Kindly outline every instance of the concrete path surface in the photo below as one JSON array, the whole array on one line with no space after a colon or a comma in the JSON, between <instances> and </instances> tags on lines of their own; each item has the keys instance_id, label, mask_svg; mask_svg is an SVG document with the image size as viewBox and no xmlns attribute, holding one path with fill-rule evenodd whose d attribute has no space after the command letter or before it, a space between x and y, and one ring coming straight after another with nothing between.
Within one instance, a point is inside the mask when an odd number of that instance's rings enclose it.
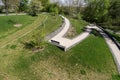
<instances>
[{"instance_id":1,"label":"concrete path surface","mask_svg":"<svg viewBox=\"0 0 120 80\"><path fill-rule=\"evenodd\" d=\"M119 75L120 73L120 51L116 44L110 39L112 38L108 38L110 37L105 33L103 33L105 32L96 26L92 26L94 27L89 27L87 28L94 29L98 30L101 35L102 35L106 42L109 47L114 59L118 69Z\"/></svg>"},{"instance_id":2,"label":"concrete path surface","mask_svg":"<svg viewBox=\"0 0 120 80\"><path fill-rule=\"evenodd\" d=\"M18 15L26 15L26 13L16 13L18 14L14 13L9 13L7 16ZM5 14L0 14L0 16L5 16L7 15Z\"/></svg>"},{"instance_id":3,"label":"concrete path surface","mask_svg":"<svg viewBox=\"0 0 120 80\"><path fill-rule=\"evenodd\" d=\"M109 38L107 34L103 33L101 33L105 39L107 44L108 44L109 47L112 53L114 59L116 63L119 73L120 75L120 50L119 49L113 41Z\"/></svg>"},{"instance_id":4,"label":"concrete path surface","mask_svg":"<svg viewBox=\"0 0 120 80\"><path fill-rule=\"evenodd\" d=\"M70 27L70 23L68 19L62 16L62 17L64 20L64 24L65 24L63 29L60 31L62 32L60 32L51 39L48 41L55 45L64 49L65 51L74 46L83 40L87 37L90 35L88 34L92 31L90 29L76 37L77 38L72 39L68 39L63 36L67 33L67 32Z\"/></svg>"},{"instance_id":5,"label":"concrete path surface","mask_svg":"<svg viewBox=\"0 0 120 80\"><path fill-rule=\"evenodd\" d=\"M111 51L116 64L118 69L119 75L120 73L120 50L119 49L116 45L111 39L112 38L109 38L107 34L101 29L96 26L92 25L90 26L86 26L86 28L87 28L85 32L84 32L78 36L72 39L68 39L63 36L67 33L67 32L70 27L70 23L68 19L62 16L63 20L64 18L65 25L63 29L60 31L62 32L60 32L51 39L48 41L55 45L64 49L65 51L79 43L90 35L90 31L91 33L92 29L96 29L101 34L105 40Z\"/></svg>"},{"instance_id":6,"label":"concrete path surface","mask_svg":"<svg viewBox=\"0 0 120 80\"><path fill-rule=\"evenodd\" d=\"M13 42L26 35L36 29L41 25L46 22L46 21L48 17L49 16L43 15L41 13L42 17L38 17L33 23L20 30L16 31L15 33L8 36L2 39L0 39L0 48L3 48L9 44Z\"/></svg>"}]
</instances>

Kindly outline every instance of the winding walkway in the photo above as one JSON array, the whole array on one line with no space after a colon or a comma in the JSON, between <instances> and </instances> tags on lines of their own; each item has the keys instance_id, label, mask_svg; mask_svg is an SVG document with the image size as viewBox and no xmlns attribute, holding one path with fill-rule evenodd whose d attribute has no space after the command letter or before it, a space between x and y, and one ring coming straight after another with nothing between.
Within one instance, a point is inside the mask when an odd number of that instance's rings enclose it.
<instances>
[{"instance_id":1,"label":"winding walkway","mask_svg":"<svg viewBox=\"0 0 120 80\"><path fill-rule=\"evenodd\" d=\"M117 68L120 75L120 51L118 47L117 46L106 33L103 33L105 32L96 26L91 26L93 27L87 27L90 29L97 29L95 30L100 31L98 32L102 35L106 42L109 47L114 59L117 66Z\"/></svg>"},{"instance_id":2,"label":"winding walkway","mask_svg":"<svg viewBox=\"0 0 120 80\"><path fill-rule=\"evenodd\" d=\"M86 26L87 30L86 28L86 31L81 34L73 39L68 39L63 36L67 33L67 32L70 27L70 23L68 19L62 16L62 17L64 20L64 24L65 24L63 29L57 34L52 38L49 40L49 42L55 45L64 49L65 51L69 49L79 43L90 35L90 33L92 30L93 29L97 29L95 30L100 31L98 32L102 35L106 42L109 47L114 59L118 69L119 75L120 73L120 51L118 47L116 45L111 39L112 38L109 38L107 34L101 29L96 26L91 26L93 25L89 26Z\"/></svg>"},{"instance_id":3,"label":"winding walkway","mask_svg":"<svg viewBox=\"0 0 120 80\"><path fill-rule=\"evenodd\" d=\"M68 39L63 36L67 33L67 32L70 27L70 23L68 19L62 16L62 17L64 20L64 25L65 23L64 27L59 33L49 40L49 42L55 45L64 49L65 51L69 49L77 44L83 40L88 37L91 31L91 29L87 29L87 31L85 32L73 39Z\"/></svg>"}]
</instances>

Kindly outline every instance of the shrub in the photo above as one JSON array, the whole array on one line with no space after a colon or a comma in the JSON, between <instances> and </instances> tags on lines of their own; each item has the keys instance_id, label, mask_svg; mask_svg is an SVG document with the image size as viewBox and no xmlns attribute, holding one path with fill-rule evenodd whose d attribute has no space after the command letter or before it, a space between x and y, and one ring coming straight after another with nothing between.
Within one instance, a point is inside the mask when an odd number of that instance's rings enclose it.
<instances>
[{"instance_id":1,"label":"shrub","mask_svg":"<svg viewBox=\"0 0 120 80\"><path fill-rule=\"evenodd\" d=\"M80 72L82 75L86 75L86 71L84 70L80 70Z\"/></svg>"}]
</instances>

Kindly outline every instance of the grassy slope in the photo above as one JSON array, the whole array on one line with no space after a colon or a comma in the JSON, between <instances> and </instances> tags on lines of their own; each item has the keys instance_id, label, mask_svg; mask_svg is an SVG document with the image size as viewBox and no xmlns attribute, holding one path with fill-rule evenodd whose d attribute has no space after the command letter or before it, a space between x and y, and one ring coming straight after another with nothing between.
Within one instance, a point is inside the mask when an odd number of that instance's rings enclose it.
<instances>
[{"instance_id":1,"label":"grassy slope","mask_svg":"<svg viewBox=\"0 0 120 80\"><path fill-rule=\"evenodd\" d=\"M60 16L56 15L57 16L48 15L48 20L44 23L46 23L45 26L45 31L46 35L50 34L51 33L60 27L62 23L62 18Z\"/></svg>"},{"instance_id":2,"label":"grassy slope","mask_svg":"<svg viewBox=\"0 0 120 80\"><path fill-rule=\"evenodd\" d=\"M36 18L37 17L33 17L26 15L22 15L14 16L16 15L12 16L0 16L0 39L8 35L13 33L14 32L23 28L27 25L33 22ZM14 25L15 24L17 23L21 24L23 25L19 28L15 28Z\"/></svg>"},{"instance_id":3,"label":"grassy slope","mask_svg":"<svg viewBox=\"0 0 120 80\"><path fill-rule=\"evenodd\" d=\"M67 52L64 52L62 51L58 48L52 45L48 44L44 51L36 53L29 51L31 50L22 49L19 48L23 47L19 42L15 43L8 46L7 49L3 50L1 50L0 59L0 64L4 64L0 67L1 72L7 73L12 80L22 79L23 80L40 80L38 79L45 80L55 80L59 79L64 80L62 79L69 80L75 80L79 78L82 80L88 80L86 79L93 80L119 80L119 76L116 75L119 73L117 73L115 65L110 52L107 46L104 41L105 40L100 37L96 37L92 35L84 41L83 42ZM12 45L16 45L17 47L14 49L11 48Z\"/></svg>"},{"instance_id":4,"label":"grassy slope","mask_svg":"<svg viewBox=\"0 0 120 80\"><path fill-rule=\"evenodd\" d=\"M69 18L69 19L71 23L72 27L74 27L78 35L79 34L82 32L83 27L87 26L89 24L87 22L81 19L77 19Z\"/></svg>"},{"instance_id":5,"label":"grassy slope","mask_svg":"<svg viewBox=\"0 0 120 80\"><path fill-rule=\"evenodd\" d=\"M34 79L35 74L34 76L34 74L29 67L30 67L31 63L32 63L29 58L29 57L34 54L30 54L33 53L29 50L23 49L24 46L23 45L21 42L21 40L24 41L22 40L26 41L31 38L29 36L35 32L39 31L39 29L41 29L45 26L43 25L39 26L38 28L28 35L22 38L17 41L14 41L14 43L10 42L12 43L6 46L6 47L1 49L0 47L0 65L1 63L0 70L0 80L2 79L3 80L8 78L12 80L19 80L17 79L26 80L34 80L38 78L35 77ZM50 33L59 27L62 23L62 19L58 16L54 16L48 15L48 18L45 25L46 31L45 30L46 34L46 35ZM46 18L44 17L47 15L42 15L42 16L41 20L38 21L41 22L43 21L40 21ZM28 31L28 27L27 29L24 29ZM39 79L37 80L41 79L39 77ZM56 20L57 18L57 22ZM51 24L52 22L52 26ZM54 28L51 28L52 27ZM27 62L24 62L25 61Z\"/></svg>"},{"instance_id":6,"label":"grassy slope","mask_svg":"<svg viewBox=\"0 0 120 80\"><path fill-rule=\"evenodd\" d=\"M77 19L70 17L66 17L70 20L71 26L71 28L70 28L65 36L68 38L73 38L83 32L83 28L87 26L89 23L81 19Z\"/></svg>"},{"instance_id":7,"label":"grassy slope","mask_svg":"<svg viewBox=\"0 0 120 80\"><path fill-rule=\"evenodd\" d=\"M3 47L10 43L12 41L14 41L19 38L25 35L35 29L41 25L44 20L45 22L46 16L44 15L40 15L33 23L22 29L18 31L13 34L9 35L9 36L4 38L0 40L0 47Z\"/></svg>"},{"instance_id":8,"label":"grassy slope","mask_svg":"<svg viewBox=\"0 0 120 80\"><path fill-rule=\"evenodd\" d=\"M66 52L64 52L58 48L52 45L48 44L47 45L45 49L45 50L42 51L37 53L31 51L24 48L24 46L21 42L21 39L23 42L23 40L27 41L30 38L29 35L34 33L34 30L33 32L17 41L8 45L6 48L0 49L0 65L1 63L0 70L0 79L3 80L8 78L11 80L19 80L17 79L26 80L71 80L76 80L80 78L82 80L118 80L120 79L116 70L116 68L110 52L103 38L92 35L81 43L77 45L77 46ZM59 19L59 22L54 19L56 17L50 16L52 17L48 17L48 19L46 22L45 31L46 29L47 34L54 30L55 29L61 25L58 24L61 24L61 19L57 18ZM54 23L51 25L57 25L55 26L51 26L55 28L50 28L50 23ZM40 26L35 32L42 28L44 26Z\"/></svg>"}]
</instances>

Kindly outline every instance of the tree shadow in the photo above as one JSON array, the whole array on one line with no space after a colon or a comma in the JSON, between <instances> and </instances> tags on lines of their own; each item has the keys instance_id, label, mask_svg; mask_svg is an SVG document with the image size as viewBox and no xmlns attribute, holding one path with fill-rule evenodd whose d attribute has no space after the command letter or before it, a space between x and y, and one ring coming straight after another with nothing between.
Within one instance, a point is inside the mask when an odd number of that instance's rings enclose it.
<instances>
[{"instance_id":1,"label":"tree shadow","mask_svg":"<svg viewBox=\"0 0 120 80\"><path fill-rule=\"evenodd\" d=\"M103 36L99 33L103 33L95 29L92 29L91 34L95 35L94 36L103 38Z\"/></svg>"},{"instance_id":2,"label":"tree shadow","mask_svg":"<svg viewBox=\"0 0 120 80\"><path fill-rule=\"evenodd\" d=\"M25 50L26 49L30 49L34 48L35 43L32 41L28 42L23 42Z\"/></svg>"},{"instance_id":3,"label":"tree shadow","mask_svg":"<svg viewBox=\"0 0 120 80\"><path fill-rule=\"evenodd\" d=\"M15 21L10 19L6 22L9 24L15 24L17 22Z\"/></svg>"}]
</instances>

